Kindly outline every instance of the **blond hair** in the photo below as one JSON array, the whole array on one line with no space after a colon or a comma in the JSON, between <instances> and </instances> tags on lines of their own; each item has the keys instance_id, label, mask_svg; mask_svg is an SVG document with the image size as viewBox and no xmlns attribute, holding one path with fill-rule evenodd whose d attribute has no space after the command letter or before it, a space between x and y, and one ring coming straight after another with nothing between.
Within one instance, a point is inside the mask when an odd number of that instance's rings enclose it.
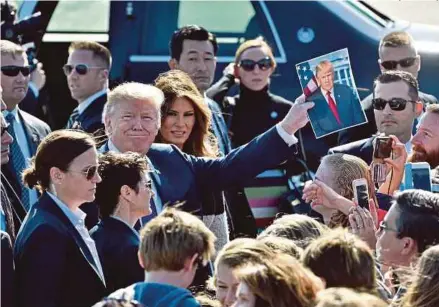
<instances>
[{"instance_id":1,"label":"blond hair","mask_svg":"<svg viewBox=\"0 0 439 307\"><path fill-rule=\"evenodd\" d=\"M0 48L1 56L11 56L15 61L16 57L22 56L25 52L23 48L19 45L7 40L0 40Z\"/></svg>"},{"instance_id":2,"label":"blond hair","mask_svg":"<svg viewBox=\"0 0 439 307\"><path fill-rule=\"evenodd\" d=\"M260 302L272 307L287 307L291 306L300 307L309 307L314 306L314 302L318 291L323 290L323 285L320 279L307 269L296 259L288 255L280 254L270 259L266 259L263 263L251 263L237 270L236 274L240 282L244 283L256 297L256 303Z\"/></svg>"},{"instance_id":3,"label":"blond hair","mask_svg":"<svg viewBox=\"0 0 439 307\"><path fill-rule=\"evenodd\" d=\"M272 49L264 39L262 36L260 36L254 39L248 40L241 44L238 48L235 55L235 64L238 65L241 59L242 54L247 50L251 48L260 48L265 49L266 52L268 56L271 60L273 64L273 69L275 69L277 65Z\"/></svg>"},{"instance_id":4,"label":"blond hair","mask_svg":"<svg viewBox=\"0 0 439 307\"><path fill-rule=\"evenodd\" d=\"M417 51L415 46L415 42L412 36L408 33L404 31L395 31L390 33L389 33L383 37L380 41L378 50L381 58L381 52L383 47L389 47L393 48L404 47L409 47L413 50L416 55Z\"/></svg>"},{"instance_id":5,"label":"blond hair","mask_svg":"<svg viewBox=\"0 0 439 307\"><path fill-rule=\"evenodd\" d=\"M104 46L96 42L90 41L80 41L76 42L72 42L68 50L69 54L71 54L76 50L87 50L92 52L94 57L99 59L100 61L104 63L106 69L110 70L111 69L112 59L110 51Z\"/></svg>"},{"instance_id":6,"label":"blond hair","mask_svg":"<svg viewBox=\"0 0 439 307\"><path fill-rule=\"evenodd\" d=\"M200 219L191 214L175 208L165 207L163 211L155 218L148 222L141 231L141 239L139 251L143 261L145 271L163 270L178 271L182 269L186 260L198 254L199 258L203 263L207 263L211 258L214 253L214 243L216 239L215 235L210 231Z\"/></svg>"}]
</instances>

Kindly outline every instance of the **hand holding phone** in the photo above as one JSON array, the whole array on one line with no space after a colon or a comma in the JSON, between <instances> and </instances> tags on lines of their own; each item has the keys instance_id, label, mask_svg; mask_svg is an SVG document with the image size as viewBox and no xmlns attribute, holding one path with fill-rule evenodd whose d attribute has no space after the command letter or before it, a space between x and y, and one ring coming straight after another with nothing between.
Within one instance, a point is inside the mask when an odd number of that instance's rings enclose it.
<instances>
[{"instance_id":1,"label":"hand holding phone","mask_svg":"<svg viewBox=\"0 0 439 307\"><path fill-rule=\"evenodd\" d=\"M368 208L369 202L368 186L367 181L365 178L359 178L361 179L357 179L353 180L352 185L354 193L354 197L355 201L360 207L364 208Z\"/></svg>"},{"instance_id":2,"label":"hand holding phone","mask_svg":"<svg viewBox=\"0 0 439 307\"><path fill-rule=\"evenodd\" d=\"M392 150L392 147L393 139L387 136L377 136L374 141L374 145L373 158L376 159L382 159L389 158L391 154Z\"/></svg>"}]
</instances>

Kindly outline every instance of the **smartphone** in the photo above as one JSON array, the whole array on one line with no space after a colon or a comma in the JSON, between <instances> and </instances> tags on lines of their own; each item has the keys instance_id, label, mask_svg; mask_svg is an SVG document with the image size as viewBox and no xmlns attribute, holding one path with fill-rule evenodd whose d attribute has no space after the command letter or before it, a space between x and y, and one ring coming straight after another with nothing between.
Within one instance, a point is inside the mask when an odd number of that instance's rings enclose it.
<instances>
[{"instance_id":1,"label":"smartphone","mask_svg":"<svg viewBox=\"0 0 439 307\"><path fill-rule=\"evenodd\" d=\"M375 139L373 157L377 159L380 159L389 158L391 154L392 150L392 145L393 139L389 137L383 136L377 136Z\"/></svg>"},{"instance_id":2,"label":"smartphone","mask_svg":"<svg viewBox=\"0 0 439 307\"><path fill-rule=\"evenodd\" d=\"M428 163L424 162L418 162L416 163L412 163L412 168L413 188L415 189L419 189L428 191L432 191L432 187L430 166Z\"/></svg>"},{"instance_id":3,"label":"smartphone","mask_svg":"<svg viewBox=\"0 0 439 307\"><path fill-rule=\"evenodd\" d=\"M360 207L364 208L368 208L369 202L368 186L367 181L365 178L360 178L362 179L357 179L353 180L352 185L354 193L354 198L356 202Z\"/></svg>"}]
</instances>

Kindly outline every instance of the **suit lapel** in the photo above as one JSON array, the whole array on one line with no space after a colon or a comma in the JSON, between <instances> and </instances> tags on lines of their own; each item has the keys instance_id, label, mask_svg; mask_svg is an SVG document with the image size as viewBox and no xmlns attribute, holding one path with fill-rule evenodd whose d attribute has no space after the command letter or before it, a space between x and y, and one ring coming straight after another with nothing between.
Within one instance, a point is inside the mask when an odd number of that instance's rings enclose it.
<instances>
[{"instance_id":1,"label":"suit lapel","mask_svg":"<svg viewBox=\"0 0 439 307\"><path fill-rule=\"evenodd\" d=\"M93 269L98 276L102 281L104 285L105 282L100 274L96 264L92 255L87 245L78 231L64 213L47 193L44 193L40 199L39 203L43 208L49 212L57 217L66 227L69 233L70 233L79 249L89 264Z\"/></svg>"},{"instance_id":2,"label":"suit lapel","mask_svg":"<svg viewBox=\"0 0 439 307\"><path fill-rule=\"evenodd\" d=\"M18 109L17 111L20 118L20 120L24 128L30 153L31 156L35 155L38 145L40 141L40 137L38 131L35 130L24 118L22 112Z\"/></svg>"}]
</instances>

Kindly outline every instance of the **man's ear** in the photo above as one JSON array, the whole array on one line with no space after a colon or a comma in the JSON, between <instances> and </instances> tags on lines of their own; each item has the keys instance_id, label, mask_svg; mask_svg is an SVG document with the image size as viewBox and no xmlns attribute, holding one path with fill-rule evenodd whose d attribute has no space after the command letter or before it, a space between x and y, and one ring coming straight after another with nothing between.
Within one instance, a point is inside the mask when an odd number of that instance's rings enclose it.
<instances>
[{"instance_id":1,"label":"man's ear","mask_svg":"<svg viewBox=\"0 0 439 307\"><path fill-rule=\"evenodd\" d=\"M416 117L418 117L422 114L424 105L423 104L422 100L419 99L415 104L415 111Z\"/></svg>"},{"instance_id":2,"label":"man's ear","mask_svg":"<svg viewBox=\"0 0 439 307\"><path fill-rule=\"evenodd\" d=\"M401 252L401 254L405 256L416 255L418 251L418 249L416 241L413 239L408 237L404 237L403 239L402 237L403 243L403 248Z\"/></svg>"},{"instance_id":3,"label":"man's ear","mask_svg":"<svg viewBox=\"0 0 439 307\"><path fill-rule=\"evenodd\" d=\"M420 55L417 55L416 60L416 65L418 65L418 69L417 71L419 72L421 68L421 59Z\"/></svg>"},{"instance_id":4,"label":"man's ear","mask_svg":"<svg viewBox=\"0 0 439 307\"><path fill-rule=\"evenodd\" d=\"M197 260L199 256L198 253L196 253L190 258L186 258L185 262L184 263L184 270L187 271L192 271L194 267L195 265L196 267L196 260Z\"/></svg>"},{"instance_id":5,"label":"man's ear","mask_svg":"<svg viewBox=\"0 0 439 307\"><path fill-rule=\"evenodd\" d=\"M121 185L120 191L120 195L126 198L130 197L132 193L132 189L127 185L123 185L122 187Z\"/></svg>"},{"instance_id":6,"label":"man's ear","mask_svg":"<svg viewBox=\"0 0 439 307\"><path fill-rule=\"evenodd\" d=\"M171 70L172 69L178 69L178 61L176 59L172 58L168 61L168 64Z\"/></svg>"},{"instance_id":7,"label":"man's ear","mask_svg":"<svg viewBox=\"0 0 439 307\"><path fill-rule=\"evenodd\" d=\"M105 82L105 84L108 80L109 76L109 71L108 69L104 69L100 71L100 75L102 80L102 82Z\"/></svg>"},{"instance_id":8,"label":"man's ear","mask_svg":"<svg viewBox=\"0 0 439 307\"><path fill-rule=\"evenodd\" d=\"M51 180L54 184L61 184L62 180L64 179L65 175L59 168L55 167L51 167L49 172Z\"/></svg>"},{"instance_id":9,"label":"man's ear","mask_svg":"<svg viewBox=\"0 0 439 307\"><path fill-rule=\"evenodd\" d=\"M140 251L139 250L137 254L139 263L142 268L145 269L145 266L143 258L141 255Z\"/></svg>"}]
</instances>

